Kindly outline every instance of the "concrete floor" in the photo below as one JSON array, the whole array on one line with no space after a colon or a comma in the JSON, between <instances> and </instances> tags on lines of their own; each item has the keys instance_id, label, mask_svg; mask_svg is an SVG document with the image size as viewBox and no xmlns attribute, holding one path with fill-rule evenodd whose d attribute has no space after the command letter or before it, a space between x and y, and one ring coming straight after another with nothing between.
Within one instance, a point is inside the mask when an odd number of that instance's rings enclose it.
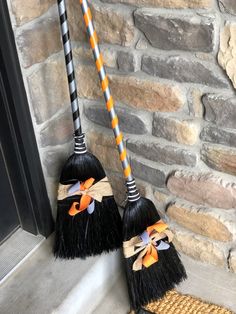
<instances>
[{"instance_id":1,"label":"concrete floor","mask_svg":"<svg viewBox=\"0 0 236 314\"><path fill-rule=\"evenodd\" d=\"M221 305L231 310L236 313L236 274L234 273L228 272L223 269L213 266L201 263L194 260L186 256L182 256L182 259L186 268L188 276L188 279L179 286L177 290L183 293L188 294L195 296L212 303L216 304Z\"/></svg>"},{"instance_id":2,"label":"concrete floor","mask_svg":"<svg viewBox=\"0 0 236 314\"><path fill-rule=\"evenodd\" d=\"M0 286L0 314L126 314L129 310L129 304L125 279L121 272L120 259L119 252L114 253L84 260L77 259L71 261L55 260L52 254L52 245L53 239L52 237L47 240ZM225 306L236 313L236 275L214 267L197 262L185 256L181 256L188 273L188 280L178 287L181 292L197 296L207 301Z\"/></svg>"},{"instance_id":3,"label":"concrete floor","mask_svg":"<svg viewBox=\"0 0 236 314\"><path fill-rule=\"evenodd\" d=\"M114 252L108 255L104 255L96 257L88 258L85 260L78 259L74 260L56 260L52 254L53 236L44 241L42 245L24 263L19 266L9 278L0 285L0 314L86 314L92 312L97 304L98 304L117 279L120 269L120 257L118 252ZM112 275L117 273L117 277Z\"/></svg>"},{"instance_id":4,"label":"concrete floor","mask_svg":"<svg viewBox=\"0 0 236 314\"><path fill-rule=\"evenodd\" d=\"M186 256L182 256L182 260L187 270L188 275L188 279L179 286L177 290L185 294L189 294L200 298L203 300L223 306L231 310L236 313L236 275L231 273L225 272L225 270L212 266L197 262ZM122 275L92 314L125 314L129 312L129 305L125 280Z\"/></svg>"},{"instance_id":5,"label":"concrete floor","mask_svg":"<svg viewBox=\"0 0 236 314\"><path fill-rule=\"evenodd\" d=\"M32 254L40 245L44 239L42 236L36 236L25 231L20 228L14 232L7 240L0 245L0 284L10 276L12 272L14 272L15 268Z\"/></svg>"},{"instance_id":6,"label":"concrete floor","mask_svg":"<svg viewBox=\"0 0 236 314\"><path fill-rule=\"evenodd\" d=\"M130 308L129 305L128 295L124 276L120 276L109 292L102 301L97 307L91 314L124 314L128 313Z\"/></svg>"}]
</instances>

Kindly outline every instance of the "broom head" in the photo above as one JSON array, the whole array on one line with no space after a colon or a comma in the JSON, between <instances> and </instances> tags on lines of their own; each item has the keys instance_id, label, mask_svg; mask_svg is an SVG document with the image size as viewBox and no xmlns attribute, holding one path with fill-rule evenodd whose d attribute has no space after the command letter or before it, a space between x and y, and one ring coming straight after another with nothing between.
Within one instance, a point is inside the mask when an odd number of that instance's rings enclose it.
<instances>
[{"instance_id":1,"label":"broom head","mask_svg":"<svg viewBox=\"0 0 236 314\"><path fill-rule=\"evenodd\" d=\"M94 210L91 214L86 210L79 213L74 216L69 215L69 211L73 203L80 203L81 195L74 195L58 201L54 250L54 255L61 258L72 259L78 257L83 258L111 251L118 248L122 245L122 233L121 220L116 203L113 196L107 196L103 197L101 202L94 200L95 206ZM83 182L91 178L95 179L94 184L102 179L106 176L102 166L98 159L92 153L87 152L83 154L72 154L66 162L62 170L60 179L60 183L64 185L73 184L77 183L78 181Z\"/></svg>"},{"instance_id":2,"label":"broom head","mask_svg":"<svg viewBox=\"0 0 236 314\"><path fill-rule=\"evenodd\" d=\"M135 271L132 269L134 261L137 259L138 254L125 259L125 264L128 288L132 309L136 310L152 301L162 298L166 292L172 289L183 280L186 279L186 272L177 252L172 243L170 243L169 249L158 251L158 261L148 267L143 267L140 271ZM133 237L141 234L145 231L147 227L154 225L154 224L161 219L152 201L142 197L134 202L128 202L125 209L123 220L123 240L128 241Z\"/></svg>"}]
</instances>

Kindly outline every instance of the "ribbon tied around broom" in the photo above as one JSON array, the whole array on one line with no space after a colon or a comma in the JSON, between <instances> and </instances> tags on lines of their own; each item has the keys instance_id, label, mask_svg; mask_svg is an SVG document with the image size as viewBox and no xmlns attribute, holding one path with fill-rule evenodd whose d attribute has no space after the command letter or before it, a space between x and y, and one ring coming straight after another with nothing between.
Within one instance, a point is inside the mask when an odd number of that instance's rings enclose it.
<instances>
[{"instance_id":1,"label":"ribbon tied around broom","mask_svg":"<svg viewBox=\"0 0 236 314\"><path fill-rule=\"evenodd\" d=\"M81 195L80 202L73 202L68 213L70 216L74 216L79 213L87 209L88 213L92 214L95 208L95 204L94 200L101 202L104 196L112 196L113 194L112 189L107 177L105 177L93 185L95 178L90 178L83 182L78 182L73 185L65 185L59 184L58 195L58 200L62 200L68 197L77 195Z\"/></svg>"},{"instance_id":2,"label":"ribbon tied around broom","mask_svg":"<svg viewBox=\"0 0 236 314\"><path fill-rule=\"evenodd\" d=\"M132 267L133 271L137 271L142 270L143 266L147 268L158 261L158 251L162 250L166 250L170 247L169 243L173 240L173 233L169 230L167 224L160 220L154 224L154 225L150 226L141 234L130 239L130 240L123 242L123 249L125 258L131 257L139 253L139 254L134 262ZM168 238L168 242L161 240L167 237Z\"/></svg>"}]
</instances>

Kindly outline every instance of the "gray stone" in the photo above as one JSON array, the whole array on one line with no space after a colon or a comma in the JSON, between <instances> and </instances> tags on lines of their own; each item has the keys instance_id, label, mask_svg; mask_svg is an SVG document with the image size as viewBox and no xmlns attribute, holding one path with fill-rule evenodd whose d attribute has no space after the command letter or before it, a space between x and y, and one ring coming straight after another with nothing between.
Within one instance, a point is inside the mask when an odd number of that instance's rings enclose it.
<instances>
[{"instance_id":1,"label":"gray stone","mask_svg":"<svg viewBox=\"0 0 236 314\"><path fill-rule=\"evenodd\" d=\"M119 70L126 72L134 72L135 70L136 65L136 61L134 56L133 53L121 51L120 50L117 54L117 63Z\"/></svg>"},{"instance_id":2,"label":"gray stone","mask_svg":"<svg viewBox=\"0 0 236 314\"><path fill-rule=\"evenodd\" d=\"M58 16L57 7L56 10L50 11L50 15L46 18L37 20L33 23L31 23L20 29L16 34L16 40L17 44L22 56L22 64L24 67L28 67L36 63L42 62L52 54L61 50L62 48L60 32L58 25Z\"/></svg>"},{"instance_id":3,"label":"gray stone","mask_svg":"<svg viewBox=\"0 0 236 314\"><path fill-rule=\"evenodd\" d=\"M37 124L41 124L49 119L61 109L62 109L69 100L67 77L65 67L64 57L62 55L57 58L53 58L44 63L39 67L33 73L29 75L27 79L31 98L31 103L35 119Z\"/></svg>"},{"instance_id":4,"label":"gray stone","mask_svg":"<svg viewBox=\"0 0 236 314\"><path fill-rule=\"evenodd\" d=\"M207 125L209 126L204 127L200 134L200 138L204 141L209 142L226 145L236 147L236 133L221 129L215 126Z\"/></svg>"},{"instance_id":5,"label":"gray stone","mask_svg":"<svg viewBox=\"0 0 236 314\"><path fill-rule=\"evenodd\" d=\"M204 112L203 111L203 105L201 99L203 94L201 90L198 88L194 88L190 90L188 94L188 104L189 114L191 117L200 118L202 119L203 117Z\"/></svg>"},{"instance_id":6,"label":"gray stone","mask_svg":"<svg viewBox=\"0 0 236 314\"><path fill-rule=\"evenodd\" d=\"M106 42L104 43L116 44L124 46L131 46L134 39L135 33L135 28L133 23L133 19L130 8L127 8L124 10L118 6L111 6L100 3L96 1L90 1L90 6L94 22L95 28L99 36L99 40L101 43ZM75 12L75 20L78 24L78 9ZM78 3L77 6L81 6L78 1L74 1L74 3ZM81 28L77 27L78 32L81 32ZM74 8L76 9L76 4Z\"/></svg>"},{"instance_id":7,"label":"gray stone","mask_svg":"<svg viewBox=\"0 0 236 314\"><path fill-rule=\"evenodd\" d=\"M201 159L211 168L224 173L227 173L234 176L236 175L236 149L230 148L217 145L207 144L203 144L201 151Z\"/></svg>"},{"instance_id":8,"label":"gray stone","mask_svg":"<svg viewBox=\"0 0 236 314\"><path fill-rule=\"evenodd\" d=\"M235 248L231 250L230 253L229 264L231 272L232 270L235 274L236 272L236 250Z\"/></svg>"},{"instance_id":9,"label":"gray stone","mask_svg":"<svg viewBox=\"0 0 236 314\"><path fill-rule=\"evenodd\" d=\"M198 206L191 204L192 205L186 203L181 200L171 204L166 210L167 213L170 218L183 227L190 230L195 233L209 238L217 241L228 242L233 240L233 235L234 229L233 225L229 226L230 221L234 220L236 212L232 213L231 216L225 213L223 220L221 214L222 214L220 210L217 213L217 209L209 209L205 206Z\"/></svg>"},{"instance_id":10,"label":"gray stone","mask_svg":"<svg viewBox=\"0 0 236 314\"><path fill-rule=\"evenodd\" d=\"M19 0L11 0L8 5L11 5L12 12L17 25L21 25L34 19L44 14L49 8L55 4L55 0L29 0L25 1Z\"/></svg>"},{"instance_id":11,"label":"gray stone","mask_svg":"<svg viewBox=\"0 0 236 314\"><path fill-rule=\"evenodd\" d=\"M138 140L130 140L130 138L127 142L127 148L133 152L140 155L145 158L154 161L169 165L175 164L179 165L194 166L196 165L197 158L196 154L188 150L178 147L171 145L161 145L155 141L150 142Z\"/></svg>"},{"instance_id":12,"label":"gray stone","mask_svg":"<svg viewBox=\"0 0 236 314\"><path fill-rule=\"evenodd\" d=\"M138 50L142 50L147 49L149 44L148 43L148 42L145 38L141 37L136 44L136 47L134 47Z\"/></svg>"},{"instance_id":13,"label":"gray stone","mask_svg":"<svg viewBox=\"0 0 236 314\"><path fill-rule=\"evenodd\" d=\"M218 0L219 4L220 10L225 13L229 13L235 15L236 15L236 1L234 0Z\"/></svg>"},{"instance_id":14,"label":"gray stone","mask_svg":"<svg viewBox=\"0 0 236 314\"><path fill-rule=\"evenodd\" d=\"M229 181L222 178L222 176L216 176L209 172L206 173L202 172L197 173L195 172L190 172L184 170L180 171L177 171L169 176L167 186L170 192L180 198L188 201L192 203L212 207L225 209L229 209L236 208L236 187L235 180Z\"/></svg>"},{"instance_id":15,"label":"gray stone","mask_svg":"<svg viewBox=\"0 0 236 314\"><path fill-rule=\"evenodd\" d=\"M44 152L42 158L42 162L44 167L44 171L48 177L52 177L58 179L59 177L63 166L69 156L68 151L65 147L59 147L61 148L56 147L58 148L53 148L50 150Z\"/></svg>"},{"instance_id":16,"label":"gray stone","mask_svg":"<svg viewBox=\"0 0 236 314\"><path fill-rule=\"evenodd\" d=\"M233 98L227 98L223 96L211 94L207 94L202 97L202 101L205 109L205 118L206 120L214 123L219 126L223 127L232 128L236 129L236 101L235 97Z\"/></svg>"},{"instance_id":17,"label":"gray stone","mask_svg":"<svg viewBox=\"0 0 236 314\"><path fill-rule=\"evenodd\" d=\"M131 165L134 176L152 184L155 186L160 187L165 187L166 176L164 172L160 170L155 167L149 166L145 163L145 165L143 162L139 161L134 158L132 158L131 161Z\"/></svg>"},{"instance_id":18,"label":"gray stone","mask_svg":"<svg viewBox=\"0 0 236 314\"><path fill-rule=\"evenodd\" d=\"M73 130L72 115L70 106L68 104L68 108L66 111L59 115L53 118L53 119L46 123L46 125L42 128L40 132L40 136L41 146L43 147L53 145L63 144L73 139Z\"/></svg>"},{"instance_id":19,"label":"gray stone","mask_svg":"<svg viewBox=\"0 0 236 314\"><path fill-rule=\"evenodd\" d=\"M165 82L159 82L156 80L151 80L147 78L141 78L137 75L118 75L112 74L110 77L110 84L113 96L115 100L127 105L135 108L153 112L159 111L164 112L173 112L177 111L184 106L185 100L185 95L184 90L172 82L168 84ZM87 79L94 85L94 81Z\"/></svg>"},{"instance_id":20,"label":"gray stone","mask_svg":"<svg viewBox=\"0 0 236 314\"><path fill-rule=\"evenodd\" d=\"M154 47L166 50L178 50L195 51L210 52L213 50L214 42L214 30L213 19L191 15L187 16L173 15L161 15L159 9L139 9L134 12L135 24L145 35L151 44Z\"/></svg>"},{"instance_id":21,"label":"gray stone","mask_svg":"<svg viewBox=\"0 0 236 314\"><path fill-rule=\"evenodd\" d=\"M129 108L120 107L116 104L116 111L119 118L119 122L121 130L124 132L134 134L143 134L147 133L148 130L145 124L145 120L142 117L137 110L133 110ZM92 105L90 106L85 106L84 109L85 116L91 121L108 128L111 128L110 120L109 115L107 111L104 107L104 104L102 107L98 105L94 106Z\"/></svg>"},{"instance_id":22,"label":"gray stone","mask_svg":"<svg viewBox=\"0 0 236 314\"><path fill-rule=\"evenodd\" d=\"M141 69L146 73L155 76L168 79L175 80L179 82L185 82L196 83L211 86L227 87L228 85L227 81L223 77L219 69L220 68L215 67L212 69L208 66L200 62L195 60L193 61L183 57L178 56L164 57L154 57L145 55L142 59Z\"/></svg>"},{"instance_id":23,"label":"gray stone","mask_svg":"<svg viewBox=\"0 0 236 314\"><path fill-rule=\"evenodd\" d=\"M208 9L212 7L213 5L213 1L215 0L101 0L102 2L113 3L122 3L131 5L135 6L150 7L154 7L162 9L162 8L171 9Z\"/></svg>"},{"instance_id":24,"label":"gray stone","mask_svg":"<svg viewBox=\"0 0 236 314\"><path fill-rule=\"evenodd\" d=\"M219 64L226 73L228 78L230 79L233 86L236 90L236 69L235 65L236 59L234 51L235 51L236 47L235 35L236 31L236 24L232 22L225 22L224 28L222 30L221 28L220 37L219 49L217 57L218 61Z\"/></svg>"},{"instance_id":25,"label":"gray stone","mask_svg":"<svg viewBox=\"0 0 236 314\"><path fill-rule=\"evenodd\" d=\"M195 121L191 119L185 120L180 120L173 117L166 117L158 113L154 113L153 126L152 134L155 136L164 138L169 141L174 141L181 144L190 145L194 145L198 141L199 135L199 125Z\"/></svg>"}]
</instances>

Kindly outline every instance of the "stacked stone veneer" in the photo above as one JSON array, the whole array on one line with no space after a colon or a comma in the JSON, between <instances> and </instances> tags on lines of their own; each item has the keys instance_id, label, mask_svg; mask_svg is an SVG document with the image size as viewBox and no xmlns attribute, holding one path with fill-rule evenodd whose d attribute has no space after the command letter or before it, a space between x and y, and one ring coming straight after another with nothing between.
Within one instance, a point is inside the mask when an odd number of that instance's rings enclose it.
<instances>
[{"instance_id":1,"label":"stacked stone veneer","mask_svg":"<svg viewBox=\"0 0 236 314\"><path fill-rule=\"evenodd\" d=\"M110 79L111 87L134 173L142 193L154 201L162 217L167 219L176 234L175 243L179 250L196 259L236 271L236 100L235 96L236 78L236 0L107 0L101 1L93 0L91 7ZM72 127L63 54L60 39L56 0L9 0L9 7L21 64L49 195L53 206L56 196L56 188L61 166L72 149ZM83 123L90 149L102 162L112 182L117 200L121 204L125 197L121 168L101 93L95 68L84 30L78 0L68 0L68 6L81 108L83 108Z\"/></svg>"}]
</instances>

